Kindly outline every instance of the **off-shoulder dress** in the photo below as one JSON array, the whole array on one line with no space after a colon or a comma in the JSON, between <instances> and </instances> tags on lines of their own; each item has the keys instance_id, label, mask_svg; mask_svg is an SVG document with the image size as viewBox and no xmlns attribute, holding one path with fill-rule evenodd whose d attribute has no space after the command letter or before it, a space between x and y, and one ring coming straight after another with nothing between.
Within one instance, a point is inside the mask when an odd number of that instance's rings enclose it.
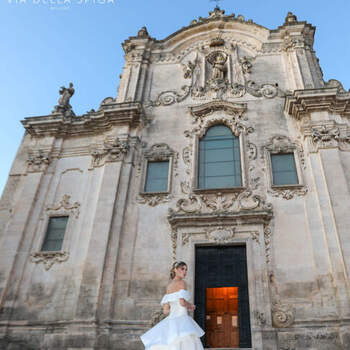
<instances>
[{"instance_id":1,"label":"off-shoulder dress","mask_svg":"<svg viewBox=\"0 0 350 350\"><path fill-rule=\"evenodd\" d=\"M169 302L170 308L170 312L168 316L148 331L141 336L141 338L146 350L202 350L203 348L202 344L199 338L204 335L204 331L200 327L188 314L187 308L180 304L180 299L182 298L189 302L190 297L190 293L183 289L176 292L164 295L161 301L161 305Z\"/></svg>"}]
</instances>

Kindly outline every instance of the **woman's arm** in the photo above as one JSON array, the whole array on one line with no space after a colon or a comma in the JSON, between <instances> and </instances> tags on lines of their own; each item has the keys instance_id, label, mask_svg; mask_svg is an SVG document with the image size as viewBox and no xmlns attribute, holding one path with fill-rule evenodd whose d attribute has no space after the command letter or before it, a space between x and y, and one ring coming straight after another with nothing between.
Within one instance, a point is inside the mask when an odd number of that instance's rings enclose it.
<instances>
[{"instance_id":1,"label":"woman's arm","mask_svg":"<svg viewBox=\"0 0 350 350\"><path fill-rule=\"evenodd\" d=\"M168 315L170 311L170 307L169 303L165 303L164 305L163 303L163 313L166 315Z\"/></svg>"},{"instance_id":2,"label":"woman's arm","mask_svg":"<svg viewBox=\"0 0 350 350\"><path fill-rule=\"evenodd\" d=\"M194 307L196 306L188 302L183 298L180 298L179 301L180 301L180 305L182 305L182 306L187 308L190 311L194 311L196 307Z\"/></svg>"}]
</instances>

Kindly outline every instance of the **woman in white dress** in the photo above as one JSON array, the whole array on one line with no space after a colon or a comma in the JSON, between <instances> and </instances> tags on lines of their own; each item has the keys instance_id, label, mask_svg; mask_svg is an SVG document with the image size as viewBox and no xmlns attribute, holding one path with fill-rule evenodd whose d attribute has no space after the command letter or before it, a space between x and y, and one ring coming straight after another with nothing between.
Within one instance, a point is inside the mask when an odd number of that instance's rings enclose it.
<instances>
[{"instance_id":1,"label":"woman in white dress","mask_svg":"<svg viewBox=\"0 0 350 350\"><path fill-rule=\"evenodd\" d=\"M183 262L175 262L171 270L170 276L172 280L167 289L166 293L162 299L161 304L163 307L163 313L169 315L140 337L147 350L202 350L203 346L199 338L204 335L204 331L199 326L188 314L188 311L193 311L196 307L189 302L190 294L186 289L186 285L184 279L187 272L187 265Z\"/></svg>"}]
</instances>

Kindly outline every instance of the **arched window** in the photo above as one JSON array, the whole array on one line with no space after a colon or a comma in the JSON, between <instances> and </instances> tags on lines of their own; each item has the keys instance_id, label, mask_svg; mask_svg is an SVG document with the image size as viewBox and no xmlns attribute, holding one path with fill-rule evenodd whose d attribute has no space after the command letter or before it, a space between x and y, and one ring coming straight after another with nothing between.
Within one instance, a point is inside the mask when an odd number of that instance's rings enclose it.
<instances>
[{"instance_id":1,"label":"arched window","mask_svg":"<svg viewBox=\"0 0 350 350\"><path fill-rule=\"evenodd\" d=\"M226 188L238 187L242 186L241 159L240 155L239 138L233 134L229 128L223 125L217 125L208 129L205 136L199 141L199 158L198 181L198 188L201 189Z\"/></svg>"}]
</instances>

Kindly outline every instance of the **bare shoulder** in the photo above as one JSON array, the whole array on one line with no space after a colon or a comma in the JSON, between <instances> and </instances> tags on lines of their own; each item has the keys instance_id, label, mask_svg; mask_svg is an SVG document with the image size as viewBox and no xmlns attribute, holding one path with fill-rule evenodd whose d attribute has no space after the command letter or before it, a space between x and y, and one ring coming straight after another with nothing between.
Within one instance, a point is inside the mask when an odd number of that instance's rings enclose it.
<instances>
[{"instance_id":1,"label":"bare shoulder","mask_svg":"<svg viewBox=\"0 0 350 350\"><path fill-rule=\"evenodd\" d=\"M186 285L185 281L181 280L179 281L172 281L168 286L166 290L167 295L168 294L176 292L182 289L186 289Z\"/></svg>"}]
</instances>

